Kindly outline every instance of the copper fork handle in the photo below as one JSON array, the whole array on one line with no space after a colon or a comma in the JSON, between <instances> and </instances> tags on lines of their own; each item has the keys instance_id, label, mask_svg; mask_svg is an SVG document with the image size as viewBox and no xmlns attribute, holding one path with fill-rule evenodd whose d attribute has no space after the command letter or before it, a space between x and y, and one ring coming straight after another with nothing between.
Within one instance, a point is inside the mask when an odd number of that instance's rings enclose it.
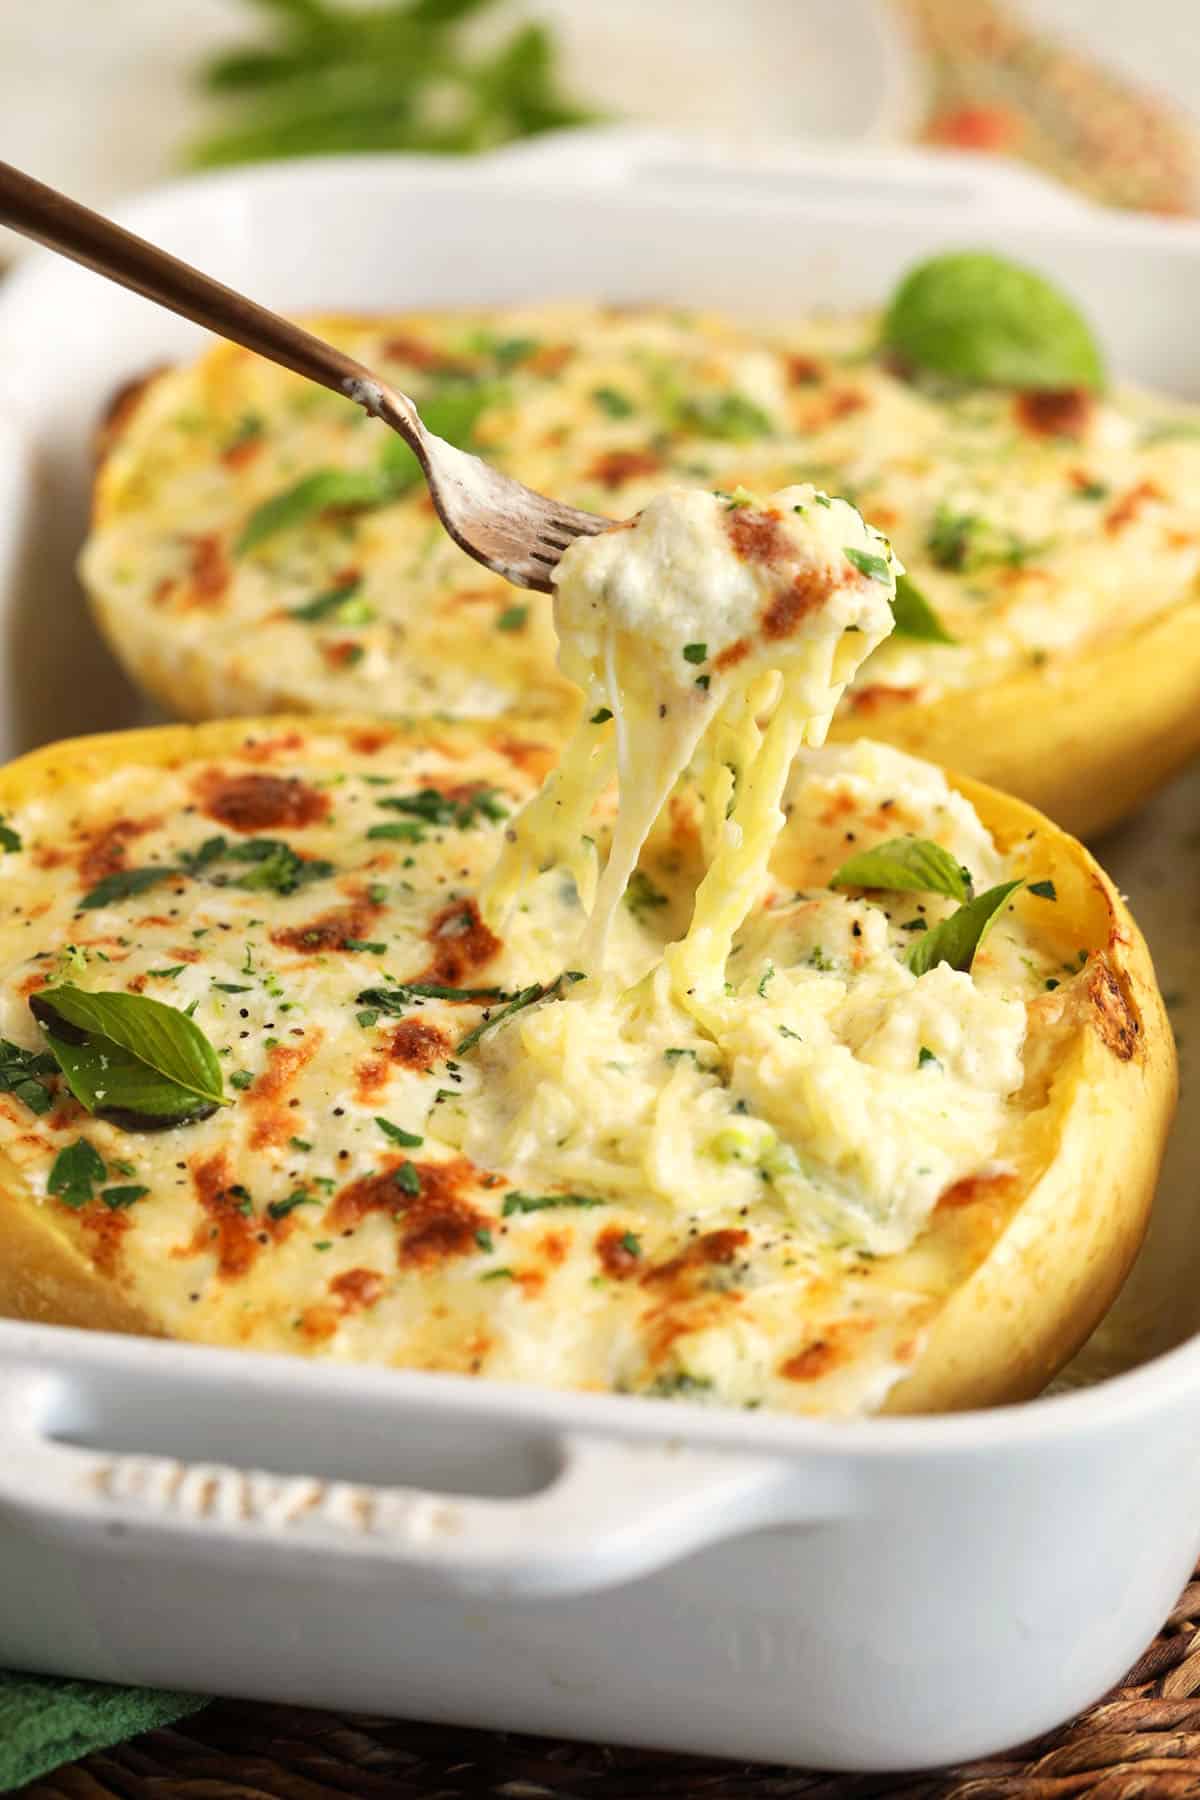
<instances>
[{"instance_id":1,"label":"copper fork handle","mask_svg":"<svg viewBox=\"0 0 1200 1800\"><path fill-rule=\"evenodd\" d=\"M360 363L307 331L12 166L0 160L0 223L207 329L377 412L383 399L388 423L418 449L423 431L412 401L382 384Z\"/></svg>"}]
</instances>

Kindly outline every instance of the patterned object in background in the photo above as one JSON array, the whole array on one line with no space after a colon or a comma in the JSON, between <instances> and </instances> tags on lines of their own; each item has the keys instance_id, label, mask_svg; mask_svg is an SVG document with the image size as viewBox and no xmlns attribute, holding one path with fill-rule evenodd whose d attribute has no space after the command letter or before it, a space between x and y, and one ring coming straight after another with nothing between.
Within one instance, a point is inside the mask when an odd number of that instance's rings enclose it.
<instances>
[{"instance_id":1,"label":"patterned object in background","mask_svg":"<svg viewBox=\"0 0 1200 1800\"><path fill-rule=\"evenodd\" d=\"M1144 91L1087 57L1026 26L1002 0L891 0L913 30L915 50L927 85L927 113L917 136L936 145L1014 155L1028 161L1102 203L1166 214L1189 214L1200 210L1200 135L1164 97Z\"/></svg>"}]
</instances>

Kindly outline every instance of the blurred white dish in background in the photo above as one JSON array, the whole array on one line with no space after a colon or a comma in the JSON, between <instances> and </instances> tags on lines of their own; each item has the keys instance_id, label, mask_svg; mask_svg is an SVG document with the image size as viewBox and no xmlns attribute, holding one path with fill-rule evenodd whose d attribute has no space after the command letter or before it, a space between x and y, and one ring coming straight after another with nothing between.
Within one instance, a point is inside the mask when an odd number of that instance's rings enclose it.
<instances>
[{"instance_id":1,"label":"blurred white dish in background","mask_svg":"<svg viewBox=\"0 0 1200 1800\"><path fill-rule=\"evenodd\" d=\"M904 42L886 0L747 0L735 7L722 0L606 0L510 0L483 13L478 31L488 39L525 17L544 19L560 39L567 90L606 113L675 126L705 127L746 137L799 137L840 143L902 136L910 119L913 92ZM39 8L0 7L0 99L5 157L94 206L178 172L181 145L219 115L192 83L191 72L209 53L263 36L271 22L242 0L189 0L186 6L164 6L160 0L121 0L114 8L86 0L45 0ZM24 248L15 236L0 230L0 261Z\"/></svg>"}]
</instances>

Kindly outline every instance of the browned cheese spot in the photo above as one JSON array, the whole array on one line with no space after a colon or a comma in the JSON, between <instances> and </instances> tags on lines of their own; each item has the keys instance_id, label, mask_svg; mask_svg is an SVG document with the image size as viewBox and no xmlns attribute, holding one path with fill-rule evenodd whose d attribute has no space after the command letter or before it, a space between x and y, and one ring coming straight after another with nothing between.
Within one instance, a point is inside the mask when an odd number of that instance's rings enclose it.
<instances>
[{"instance_id":1,"label":"browned cheese spot","mask_svg":"<svg viewBox=\"0 0 1200 1800\"><path fill-rule=\"evenodd\" d=\"M472 897L451 902L439 910L425 935L432 948L432 959L414 980L449 985L461 985L465 979L493 959L502 947L501 940L495 936L482 920L476 901Z\"/></svg>"},{"instance_id":2,"label":"browned cheese spot","mask_svg":"<svg viewBox=\"0 0 1200 1800\"><path fill-rule=\"evenodd\" d=\"M1085 388L1071 388L1062 390L1037 390L1018 394L1013 402L1017 423L1030 434L1051 437L1080 437L1088 428L1094 409L1093 397Z\"/></svg>"},{"instance_id":3,"label":"browned cheese spot","mask_svg":"<svg viewBox=\"0 0 1200 1800\"><path fill-rule=\"evenodd\" d=\"M253 772L232 775L218 768L203 771L193 784L198 801L205 814L232 830L248 835L276 829L301 829L325 820L329 811L329 797L297 777L284 777Z\"/></svg>"},{"instance_id":4,"label":"browned cheese spot","mask_svg":"<svg viewBox=\"0 0 1200 1800\"><path fill-rule=\"evenodd\" d=\"M445 1163L425 1162L407 1165L414 1170L419 1191L411 1193L396 1179L405 1159L393 1159L383 1170L350 1183L336 1197L328 1213L328 1227L340 1231L352 1229L373 1212L382 1212L394 1219L397 1230L397 1259L399 1267L431 1268L451 1258L471 1254L478 1249L476 1234L496 1222L477 1208L467 1196L480 1185L481 1173L468 1159L460 1157Z\"/></svg>"}]
</instances>

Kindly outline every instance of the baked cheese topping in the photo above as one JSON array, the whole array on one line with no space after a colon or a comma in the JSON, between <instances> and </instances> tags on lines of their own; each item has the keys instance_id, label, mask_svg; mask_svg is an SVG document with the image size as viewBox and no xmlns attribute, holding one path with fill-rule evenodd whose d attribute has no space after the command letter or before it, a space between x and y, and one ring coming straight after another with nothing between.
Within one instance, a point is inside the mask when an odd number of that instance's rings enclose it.
<instances>
[{"instance_id":1,"label":"baked cheese topping","mask_svg":"<svg viewBox=\"0 0 1200 1800\"><path fill-rule=\"evenodd\" d=\"M1002 389L954 392L904 379L876 354L878 320L813 318L753 327L709 313L553 305L361 320L318 319L315 328L418 400L431 427L546 493L615 518L630 518L668 485L768 493L806 479L850 498L886 533L953 644L895 635L866 662L846 696L868 732L879 705L987 684L1021 668L1067 666L1085 645L1113 638L1193 597L1200 569L1200 435L1196 411L1148 393L1018 395ZM575 691L557 675L549 599L513 591L465 556L439 528L413 463L392 435L353 405L228 345L157 379L122 423L100 473L83 574L114 647L156 695L192 717L278 708L485 716L569 712Z\"/></svg>"},{"instance_id":2,"label":"baked cheese topping","mask_svg":"<svg viewBox=\"0 0 1200 1800\"><path fill-rule=\"evenodd\" d=\"M586 921L575 881L551 866L525 888L500 931L486 921L478 897L506 834L554 758L532 730L314 725L214 729L164 763L134 740L65 783L33 785L3 819L5 905L0 941L0 1167L48 1232L158 1331L181 1338L539 1383L837 1414L870 1411L911 1364L937 1311L983 1258L1051 1149L1037 1135L1047 1081L1030 1073L1082 980L1052 899L1016 896L964 974L941 965L918 977L904 965L908 945L956 908L938 895L829 888L845 857L907 833L937 841L983 885L1038 871L1038 840L1002 852L937 771L878 745L799 753L786 801L787 823L734 939L716 1026L678 990L665 957L686 932L707 860L704 804L687 777L654 827L611 925L604 977L562 984ZM47 1044L28 1003L64 981L98 994L139 993L190 1013L218 1056L229 1106L192 1124L144 1132L86 1113L39 1060ZM602 795L589 822L601 861L612 843L613 794Z\"/></svg>"}]
</instances>

